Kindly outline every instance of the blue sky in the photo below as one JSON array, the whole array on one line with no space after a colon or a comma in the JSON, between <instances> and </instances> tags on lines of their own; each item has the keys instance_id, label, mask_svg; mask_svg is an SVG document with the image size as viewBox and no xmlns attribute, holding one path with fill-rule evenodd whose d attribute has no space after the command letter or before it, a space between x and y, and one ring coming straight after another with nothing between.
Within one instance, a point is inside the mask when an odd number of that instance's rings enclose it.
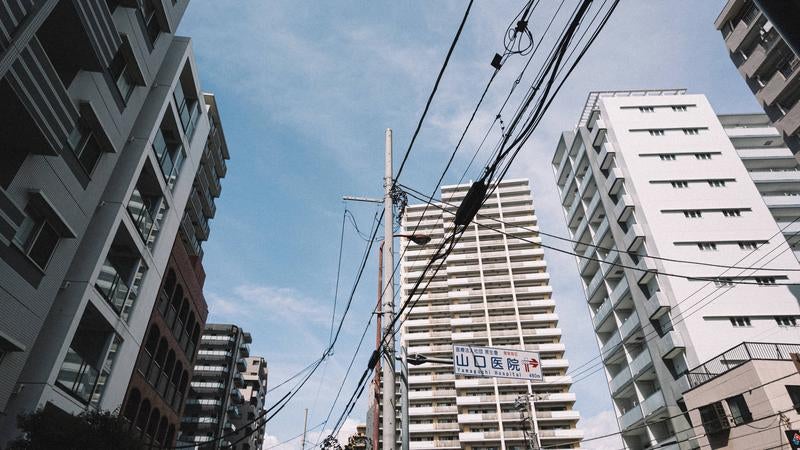
<instances>
[{"instance_id":1,"label":"blue sky","mask_svg":"<svg viewBox=\"0 0 800 450\"><path fill-rule=\"evenodd\" d=\"M328 340L344 195L380 196L382 184L384 129L393 127L397 154L405 150L467 2L446 1L360 2L220 1L194 0L177 33L192 37L202 88L216 94L232 156L209 242L205 243L206 295L210 310L209 321L238 323L253 333L252 352L268 359L272 386L318 357ZM724 0L623 0L611 21L565 87L511 169L510 176L531 178L536 211L542 231L567 236L549 163L560 132L574 127L589 90L679 88L707 95L718 113L751 112L760 110L727 55L721 36L712 26ZM523 2L476 2L401 181L430 193L492 70L489 64L493 53L501 51L503 33ZM288 439L302 432L303 408L310 408L310 426L323 421L374 303L376 291L376 258L372 254L333 358L282 413L267 425L268 445ZM569 360L574 367L596 356L597 350L574 258L546 251ZM573 386L583 418L579 425L589 438L616 428L604 376L601 371ZM455 183L519 70L521 59L510 61L500 73L445 183ZM349 291L365 244L349 226L345 233L340 299ZM361 229L369 228L375 209L368 205L350 205ZM368 358L370 349L364 348L343 391L348 397ZM540 32L554 2L543 1L530 26ZM616 440L585 443L589 449L619 449ZM365 421L363 400L347 425ZM466 179L478 177L480 169L473 166ZM280 448L299 448L299 439ZM270 404L282 393L278 391L267 400Z\"/></svg>"}]
</instances>

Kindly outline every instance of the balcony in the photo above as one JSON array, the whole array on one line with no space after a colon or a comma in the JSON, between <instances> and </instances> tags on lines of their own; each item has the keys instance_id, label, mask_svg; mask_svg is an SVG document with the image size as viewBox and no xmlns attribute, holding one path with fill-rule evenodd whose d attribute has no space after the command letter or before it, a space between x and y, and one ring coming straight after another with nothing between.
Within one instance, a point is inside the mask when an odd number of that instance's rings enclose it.
<instances>
[{"instance_id":1,"label":"balcony","mask_svg":"<svg viewBox=\"0 0 800 450\"><path fill-rule=\"evenodd\" d=\"M800 128L800 101L796 101L785 113L784 116L775 123L776 127L784 133L790 136L796 134Z\"/></svg>"},{"instance_id":2,"label":"balcony","mask_svg":"<svg viewBox=\"0 0 800 450\"><path fill-rule=\"evenodd\" d=\"M744 17L739 21L725 39L726 46L731 53L734 53L738 51L743 43L750 34L761 26L765 20L759 10L753 5L751 5L751 10L745 13Z\"/></svg>"},{"instance_id":3,"label":"balcony","mask_svg":"<svg viewBox=\"0 0 800 450\"><path fill-rule=\"evenodd\" d=\"M598 270L593 277L590 282L586 289L587 298L592 298L595 294L598 288L603 285L604 277L601 271Z\"/></svg>"},{"instance_id":4,"label":"balcony","mask_svg":"<svg viewBox=\"0 0 800 450\"><path fill-rule=\"evenodd\" d=\"M633 312L630 316L628 316L620 326L619 330L621 337L623 341L627 339L634 331L641 328L641 327L637 312Z\"/></svg>"},{"instance_id":5,"label":"balcony","mask_svg":"<svg viewBox=\"0 0 800 450\"><path fill-rule=\"evenodd\" d=\"M621 188L625 178L622 169L618 168L613 168L609 173L607 181L608 194L612 195L616 194Z\"/></svg>"},{"instance_id":6,"label":"balcony","mask_svg":"<svg viewBox=\"0 0 800 450\"><path fill-rule=\"evenodd\" d=\"M694 388L750 361L759 360L769 360L790 361L793 353L800 353L800 344L768 343L761 343L745 342L727 350L701 365L691 369L688 373L688 380L690 388Z\"/></svg>"},{"instance_id":7,"label":"balcony","mask_svg":"<svg viewBox=\"0 0 800 450\"><path fill-rule=\"evenodd\" d=\"M658 390L643 401L641 405L645 416L649 416L655 413L666 406L664 396L663 398L662 391Z\"/></svg>"},{"instance_id":8,"label":"balcony","mask_svg":"<svg viewBox=\"0 0 800 450\"><path fill-rule=\"evenodd\" d=\"M85 404L90 401L99 377L99 371L95 368L76 351L70 346L65 357L57 378L56 383Z\"/></svg>"},{"instance_id":9,"label":"balcony","mask_svg":"<svg viewBox=\"0 0 800 450\"><path fill-rule=\"evenodd\" d=\"M649 318L652 320L653 316L664 314L663 313L671 307L669 300L665 294L661 291L657 291L650 296L645 304L645 306L649 314Z\"/></svg>"},{"instance_id":10,"label":"balcony","mask_svg":"<svg viewBox=\"0 0 800 450\"><path fill-rule=\"evenodd\" d=\"M608 318L612 310L612 304L609 298L605 298L598 310L594 313L593 322L594 328L596 331L603 322Z\"/></svg>"},{"instance_id":11,"label":"balcony","mask_svg":"<svg viewBox=\"0 0 800 450\"><path fill-rule=\"evenodd\" d=\"M602 169L607 170L611 165L614 160L615 154L616 152L609 142L605 142L601 147L600 153L598 157L598 163Z\"/></svg>"},{"instance_id":12,"label":"balcony","mask_svg":"<svg viewBox=\"0 0 800 450\"><path fill-rule=\"evenodd\" d=\"M596 125L590 133L590 141L594 148L599 148L603 143L606 140L607 130L602 120L598 120Z\"/></svg>"},{"instance_id":13,"label":"balcony","mask_svg":"<svg viewBox=\"0 0 800 450\"><path fill-rule=\"evenodd\" d=\"M612 395L614 395L619 392L620 389L628 384L632 379L631 371L625 366L621 371L610 380L609 385Z\"/></svg>"},{"instance_id":14,"label":"balcony","mask_svg":"<svg viewBox=\"0 0 800 450\"><path fill-rule=\"evenodd\" d=\"M628 283L627 278L623 277L619 279L616 285L611 292L609 296L612 305L617 305L622 298L630 292Z\"/></svg>"},{"instance_id":15,"label":"balcony","mask_svg":"<svg viewBox=\"0 0 800 450\"><path fill-rule=\"evenodd\" d=\"M636 404L623 414L619 419L620 427L622 431L624 431L631 427L639 421L643 419L642 409Z\"/></svg>"},{"instance_id":16,"label":"balcony","mask_svg":"<svg viewBox=\"0 0 800 450\"><path fill-rule=\"evenodd\" d=\"M106 259L95 282L95 286L104 299L113 307L117 314L121 314L126 306L126 302L129 296L130 288L125 278L121 275L110 261Z\"/></svg>"},{"instance_id":17,"label":"balcony","mask_svg":"<svg viewBox=\"0 0 800 450\"><path fill-rule=\"evenodd\" d=\"M617 204L614 207L614 216L619 223L624 223L628 218L634 209L634 203L630 195L624 194L619 200Z\"/></svg>"},{"instance_id":18,"label":"balcony","mask_svg":"<svg viewBox=\"0 0 800 450\"><path fill-rule=\"evenodd\" d=\"M612 337L608 339L605 344L602 345L601 350L601 354L604 360L608 359L612 355L621 348L621 337L619 333L615 331Z\"/></svg>"},{"instance_id":19,"label":"balcony","mask_svg":"<svg viewBox=\"0 0 800 450\"><path fill-rule=\"evenodd\" d=\"M786 92L788 86L793 85L800 76L800 65L798 65L787 76L779 71L776 71L766 84L757 94L766 105L774 105L777 100L782 94Z\"/></svg>"},{"instance_id":20,"label":"balcony","mask_svg":"<svg viewBox=\"0 0 800 450\"><path fill-rule=\"evenodd\" d=\"M766 195L762 197L767 207L772 208L790 208L797 207L800 203L800 196L788 195ZM797 109L800 111L800 108Z\"/></svg>"},{"instance_id":21,"label":"balcony","mask_svg":"<svg viewBox=\"0 0 800 450\"><path fill-rule=\"evenodd\" d=\"M762 171L751 171L749 174L752 180L757 183L765 182L782 183L796 183L800 182L800 169L794 169Z\"/></svg>"},{"instance_id":22,"label":"balcony","mask_svg":"<svg viewBox=\"0 0 800 450\"><path fill-rule=\"evenodd\" d=\"M604 239L609 230L609 223L607 218L604 218L601 224L598 228L594 235L594 244L600 244Z\"/></svg>"},{"instance_id":23,"label":"balcony","mask_svg":"<svg viewBox=\"0 0 800 450\"><path fill-rule=\"evenodd\" d=\"M658 346L659 352L662 358L671 359L685 349L685 345L681 335L678 331L672 330L663 335L658 342Z\"/></svg>"},{"instance_id":24,"label":"balcony","mask_svg":"<svg viewBox=\"0 0 800 450\"><path fill-rule=\"evenodd\" d=\"M646 370L647 368L651 366L652 362L649 351L645 348L641 353L634 358L629 364L630 370L634 377L636 377Z\"/></svg>"},{"instance_id":25,"label":"balcony","mask_svg":"<svg viewBox=\"0 0 800 450\"><path fill-rule=\"evenodd\" d=\"M637 223L630 226L628 230L625 234L623 240L623 247L625 251L632 251L639 247L645 239L645 234L643 229L641 225Z\"/></svg>"},{"instance_id":26,"label":"balcony","mask_svg":"<svg viewBox=\"0 0 800 450\"><path fill-rule=\"evenodd\" d=\"M645 257L640 257L639 261L636 265L636 274L638 284L646 284L654 277L658 270L653 259Z\"/></svg>"}]
</instances>

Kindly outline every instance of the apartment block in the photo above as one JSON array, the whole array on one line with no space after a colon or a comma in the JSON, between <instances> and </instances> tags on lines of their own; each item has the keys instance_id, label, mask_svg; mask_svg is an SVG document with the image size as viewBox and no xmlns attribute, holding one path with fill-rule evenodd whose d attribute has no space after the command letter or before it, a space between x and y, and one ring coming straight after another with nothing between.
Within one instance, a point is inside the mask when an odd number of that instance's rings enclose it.
<instances>
[{"instance_id":1,"label":"apartment block","mask_svg":"<svg viewBox=\"0 0 800 450\"><path fill-rule=\"evenodd\" d=\"M175 240L206 145L210 127L189 39L173 35L189 1L142 0L134 2L102 1L11 0L0 13L0 103L5 114L0 129L4 144L4 163L0 172L0 280L0 443L16 435L16 414L40 408L57 408L73 414L91 408L114 410L122 405L168 267ZM151 412L146 423L162 423L163 410L157 417Z\"/></svg>"},{"instance_id":2,"label":"apartment block","mask_svg":"<svg viewBox=\"0 0 800 450\"><path fill-rule=\"evenodd\" d=\"M784 217L768 186L773 181L784 184L783 173L759 170L786 164L787 152L774 129L767 130L761 118L748 124L744 117L718 117L704 95L687 95L683 90L591 92L576 128L561 135L552 163L586 296L610 391L624 441L629 448L692 448L693 428L680 412L687 410L682 394L691 388L688 373L703 362L743 342L799 342L796 320L800 307L789 283L798 283L798 263L775 217Z\"/></svg>"},{"instance_id":3,"label":"apartment block","mask_svg":"<svg viewBox=\"0 0 800 450\"><path fill-rule=\"evenodd\" d=\"M409 367L410 445L411 449L528 449L520 414L514 404L521 395L533 400L534 428L542 448L579 448L583 435L576 427L580 415L572 407L577 397L570 391L571 377L566 375L569 363L566 358L551 288L528 181L521 179L501 182L445 261L441 269L422 293L418 304L403 316L401 344L409 353L441 358L452 358L453 344L485 346L540 352L545 381L538 383L509 379L454 376L452 364L430 363ZM409 204L403 217L402 233L428 234L433 240L421 246L402 239L401 298L406 298L437 247L454 229L454 213L469 189L469 185L443 186L441 193L442 202L431 206Z\"/></svg>"},{"instance_id":4,"label":"apartment block","mask_svg":"<svg viewBox=\"0 0 800 450\"><path fill-rule=\"evenodd\" d=\"M800 152L800 58L797 45L798 39L797 24L800 19L800 6L794 2L768 2L749 0L728 0L715 22L715 26L722 34L730 57L756 98L794 153Z\"/></svg>"},{"instance_id":5,"label":"apartment block","mask_svg":"<svg viewBox=\"0 0 800 450\"><path fill-rule=\"evenodd\" d=\"M766 114L730 114L718 116L720 122L768 208L787 241L791 246L796 257L800 258L800 193L800 165L784 141L780 132L774 127Z\"/></svg>"},{"instance_id":6,"label":"apartment block","mask_svg":"<svg viewBox=\"0 0 800 450\"><path fill-rule=\"evenodd\" d=\"M174 242L163 281L147 327L148 333L137 359L136 369L132 374L123 406L123 416L151 442L172 447L179 427L184 402L192 375L196 352L206 321L208 310L202 291L205 277L202 261L202 241L208 238L208 222L216 212L215 198L221 194L220 179L225 173L225 161L229 157L214 96L204 93L204 105L210 124L199 168L195 176L190 199L185 208L178 235ZM139 221L150 223L154 222L145 208L140 208ZM178 109L179 117L187 115L186 106Z\"/></svg>"},{"instance_id":7,"label":"apartment block","mask_svg":"<svg viewBox=\"0 0 800 450\"><path fill-rule=\"evenodd\" d=\"M252 341L251 335L236 325L226 324L207 324L202 335L195 360L195 364L186 399L178 441L179 445L196 445L208 448L241 448L237 442L247 431L238 429L234 423L243 416L242 412L245 400L241 390L245 387L244 374L248 369L249 345Z\"/></svg>"},{"instance_id":8,"label":"apartment block","mask_svg":"<svg viewBox=\"0 0 800 450\"><path fill-rule=\"evenodd\" d=\"M266 394L268 379L268 369L266 360L259 356L245 358L247 366L246 370L243 374L243 386L240 390L244 402L240 408L240 417L234 419L233 424L243 433L255 430L260 422L250 424L265 413L266 407ZM246 438L241 434L231 440L244 439L234 448L244 450L254 450L262 448L265 432L265 427L261 427Z\"/></svg>"}]
</instances>

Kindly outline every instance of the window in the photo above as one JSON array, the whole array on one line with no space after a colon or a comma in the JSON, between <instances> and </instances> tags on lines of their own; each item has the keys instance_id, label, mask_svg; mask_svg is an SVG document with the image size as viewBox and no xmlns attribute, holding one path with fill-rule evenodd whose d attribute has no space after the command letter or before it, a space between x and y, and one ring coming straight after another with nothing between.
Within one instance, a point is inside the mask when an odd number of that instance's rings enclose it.
<instances>
[{"instance_id":1,"label":"window","mask_svg":"<svg viewBox=\"0 0 800 450\"><path fill-rule=\"evenodd\" d=\"M778 325L778 326L785 327L795 327L797 326L797 322L795 317L793 316L775 316L775 320Z\"/></svg>"},{"instance_id":2,"label":"window","mask_svg":"<svg viewBox=\"0 0 800 450\"><path fill-rule=\"evenodd\" d=\"M754 241L742 241L738 242L740 249L745 250L756 250L758 247L758 242Z\"/></svg>"},{"instance_id":3,"label":"window","mask_svg":"<svg viewBox=\"0 0 800 450\"><path fill-rule=\"evenodd\" d=\"M159 22L157 17L156 7L153 0L137 0L138 6L138 12L142 20L145 34L147 35L151 48L153 47L161 31Z\"/></svg>"},{"instance_id":4,"label":"window","mask_svg":"<svg viewBox=\"0 0 800 450\"><path fill-rule=\"evenodd\" d=\"M790 398L792 405L796 412L800 413L800 386L794 385L785 385Z\"/></svg>"},{"instance_id":5,"label":"window","mask_svg":"<svg viewBox=\"0 0 800 450\"><path fill-rule=\"evenodd\" d=\"M697 243L699 249L704 251L717 250L717 246L716 243L712 242L701 242Z\"/></svg>"},{"instance_id":6,"label":"window","mask_svg":"<svg viewBox=\"0 0 800 450\"><path fill-rule=\"evenodd\" d=\"M69 136L67 142L68 148L72 151L87 175L91 175L92 172L100 158L102 151L91 132L82 125L78 124Z\"/></svg>"},{"instance_id":7,"label":"window","mask_svg":"<svg viewBox=\"0 0 800 450\"><path fill-rule=\"evenodd\" d=\"M664 136L664 130L662 129L650 129L652 130L648 130L649 134L652 136Z\"/></svg>"},{"instance_id":8,"label":"window","mask_svg":"<svg viewBox=\"0 0 800 450\"><path fill-rule=\"evenodd\" d=\"M701 160L710 160L711 158L711 154L709 153L695 153L694 155L696 159Z\"/></svg>"},{"instance_id":9,"label":"window","mask_svg":"<svg viewBox=\"0 0 800 450\"><path fill-rule=\"evenodd\" d=\"M726 183L726 181L722 180L707 180L709 186L714 187L724 187Z\"/></svg>"},{"instance_id":10,"label":"window","mask_svg":"<svg viewBox=\"0 0 800 450\"><path fill-rule=\"evenodd\" d=\"M121 46L111 63L109 67L109 73L114 81L119 93L126 104L135 88L136 84L130 72L124 53L125 49Z\"/></svg>"},{"instance_id":11,"label":"window","mask_svg":"<svg viewBox=\"0 0 800 450\"><path fill-rule=\"evenodd\" d=\"M685 135L698 135L699 133L699 129L697 128L684 128L682 130Z\"/></svg>"},{"instance_id":12,"label":"window","mask_svg":"<svg viewBox=\"0 0 800 450\"><path fill-rule=\"evenodd\" d=\"M776 281L775 277L754 277L754 279L758 285L775 285Z\"/></svg>"},{"instance_id":13,"label":"window","mask_svg":"<svg viewBox=\"0 0 800 450\"><path fill-rule=\"evenodd\" d=\"M751 326L751 322L749 317L732 317L729 319L733 327L749 327Z\"/></svg>"},{"instance_id":14,"label":"window","mask_svg":"<svg viewBox=\"0 0 800 450\"><path fill-rule=\"evenodd\" d=\"M659 157L660 159L665 161L668 160L675 160L676 158L677 157L673 154L660 154Z\"/></svg>"},{"instance_id":15,"label":"window","mask_svg":"<svg viewBox=\"0 0 800 450\"><path fill-rule=\"evenodd\" d=\"M686 210L682 213L688 218L701 218L702 214L700 210Z\"/></svg>"},{"instance_id":16,"label":"window","mask_svg":"<svg viewBox=\"0 0 800 450\"><path fill-rule=\"evenodd\" d=\"M172 130L160 128L156 133L153 144L153 148L158 160L167 185L171 190L174 186L185 158L185 154L180 140Z\"/></svg>"},{"instance_id":17,"label":"window","mask_svg":"<svg viewBox=\"0 0 800 450\"><path fill-rule=\"evenodd\" d=\"M752 415L742 394L726 399L731 413L731 417L735 425L741 425L752 421Z\"/></svg>"},{"instance_id":18,"label":"window","mask_svg":"<svg viewBox=\"0 0 800 450\"><path fill-rule=\"evenodd\" d=\"M739 209L723 209L722 212L724 217L737 217L741 216L741 210Z\"/></svg>"},{"instance_id":19,"label":"window","mask_svg":"<svg viewBox=\"0 0 800 450\"><path fill-rule=\"evenodd\" d=\"M687 107L684 105L677 105L671 107L673 112L683 112L687 111Z\"/></svg>"},{"instance_id":20,"label":"window","mask_svg":"<svg viewBox=\"0 0 800 450\"><path fill-rule=\"evenodd\" d=\"M26 211L27 215L13 239L15 243L22 252L41 269L45 269L59 241L59 235L55 228L43 217L28 209Z\"/></svg>"},{"instance_id":21,"label":"window","mask_svg":"<svg viewBox=\"0 0 800 450\"><path fill-rule=\"evenodd\" d=\"M648 106L644 106L638 108L640 112L647 113L651 113L655 111L654 107Z\"/></svg>"},{"instance_id":22,"label":"window","mask_svg":"<svg viewBox=\"0 0 800 450\"><path fill-rule=\"evenodd\" d=\"M673 188L688 188L688 182L684 181L672 181L671 184Z\"/></svg>"},{"instance_id":23,"label":"window","mask_svg":"<svg viewBox=\"0 0 800 450\"><path fill-rule=\"evenodd\" d=\"M727 416L721 402L716 402L714 403L700 407L699 410L701 418L701 422L707 434L711 435L719 433L729 429L730 425L727 419Z\"/></svg>"},{"instance_id":24,"label":"window","mask_svg":"<svg viewBox=\"0 0 800 450\"><path fill-rule=\"evenodd\" d=\"M733 287L734 285L731 278L727 278L723 277L715 280L714 283L716 287Z\"/></svg>"}]
</instances>

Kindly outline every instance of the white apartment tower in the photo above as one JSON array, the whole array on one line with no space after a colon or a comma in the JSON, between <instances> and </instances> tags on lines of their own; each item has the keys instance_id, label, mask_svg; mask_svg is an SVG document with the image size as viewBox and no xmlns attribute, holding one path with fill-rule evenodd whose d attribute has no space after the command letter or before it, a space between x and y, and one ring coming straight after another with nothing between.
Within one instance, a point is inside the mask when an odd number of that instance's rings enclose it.
<instances>
[{"instance_id":1,"label":"white apartment tower","mask_svg":"<svg viewBox=\"0 0 800 450\"><path fill-rule=\"evenodd\" d=\"M535 425L543 448L579 448L583 433L575 428L580 414L572 409L576 395L569 392L571 378L566 375L568 364L566 359L545 261L539 243L537 220L527 180L503 181L481 209L415 307L404 315L401 343L409 353L443 358L452 357L452 344L467 344L539 351L546 381L537 384L509 379L488 379L454 376L452 365L424 364L409 368L410 449L521 449L526 448L520 415L513 405L520 395L539 394L535 403ZM430 235L432 241L422 246L403 240L401 271L402 294L405 299L443 238L452 232L455 211L469 189L469 184L442 187L442 204L408 206L403 217L403 232Z\"/></svg>"},{"instance_id":2,"label":"white apartment tower","mask_svg":"<svg viewBox=\"0 0 800 450\"><path fill-rule=\"evenodd\" d=\"M797 198L785 202L783 192L793 192L798 186L786 186L786 173L769 169L795 165L783 160L791 157L775 130L751 116L717 116L704 95L686 95L683 90L591 93L577 127L562 134L552 162L577 260L619 425L627 448L692 448L691 426L684 420L682 394L692 386L691 370L741 342L799 343L800 334L794 326L800 313L798 300L786 284L800 281L797 261L779 225L788 226L786 207ZM687 264L681 260L707 264Z\"/></svg>"}]
</instances>

